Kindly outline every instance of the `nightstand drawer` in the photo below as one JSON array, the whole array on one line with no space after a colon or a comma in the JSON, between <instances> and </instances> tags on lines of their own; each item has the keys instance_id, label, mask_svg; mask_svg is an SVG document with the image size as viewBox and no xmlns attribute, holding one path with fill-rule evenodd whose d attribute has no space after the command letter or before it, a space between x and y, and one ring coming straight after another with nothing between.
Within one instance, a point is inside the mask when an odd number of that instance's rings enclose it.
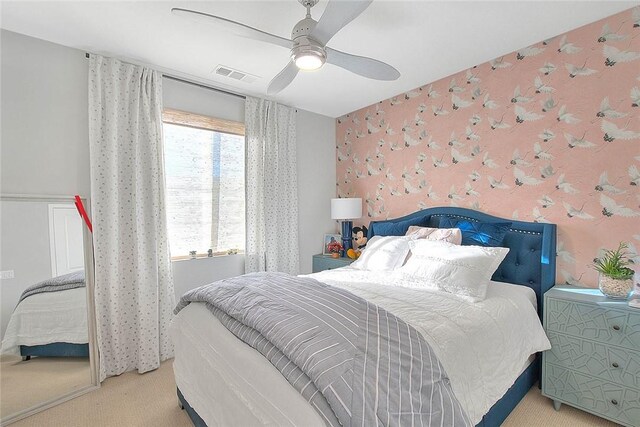
<instances>
[{"instance_id":1,"label":"nightstand drawer","mask_svg":"<svg viewBox=\"0 0 640 427\"><path fill-rule=\"evenodd\" d=\"M547 330L554 331L620 346L634 350L640 349L640 313L635 313L629 310L614 310L606 308L606 305L586 304L554 298L548 298L545 307L545 312L547 313L545 326Z\"/></svg>"},{"instance_id":2,"label":"nightstand drawer","mask_svg":"<svg viewBox=\"0 0 640 427\"><path fill-rule=\"evenodd\" d=\"M604 380L640 390L640 352L626 349L553 332L547 332L552 348L544 353L545 363L549 363L584 373Z\"/></svg>"},{"instance_id":3,"label":"nightstand drawer","mask_svg":"<svg viewBox=\"0 0 640 427\"><path fill-rule=\"evenodd\" d=\"M605 381L567 369L546 363L543 381L543 393L550 397L604 417L628 426L640 427L640 391Z\"/></svg>"},{"instance_id":4,"label":"nightstand drawer","mask_svg":"<svg viewBox=\"0 0 640 427\"><path fill-rule=\"evenodd\" d=\"M314 273L326 270L329 270L346 266L351 264L355 260L348 258L343 257L337 258L332 258L331 256L319 255L314 255L312 263L312 270Z\"/></svg>"}]
</instances>

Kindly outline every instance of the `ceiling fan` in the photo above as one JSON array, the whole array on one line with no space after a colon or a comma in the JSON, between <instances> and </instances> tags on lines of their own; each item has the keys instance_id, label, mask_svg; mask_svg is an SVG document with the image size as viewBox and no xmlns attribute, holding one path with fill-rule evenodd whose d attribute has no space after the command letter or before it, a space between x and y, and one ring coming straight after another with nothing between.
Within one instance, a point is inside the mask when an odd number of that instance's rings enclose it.
<instances>
[{"instance_id":1,"label":"ceiling fan","mask_svg":"<svg viewBox=\"0 0 640 427\"><path fill-rule=\"evenodd\" d=\"M317 22L311 18L311 8L317 4L319 0L298 0L307 10L306 17L297 23L292 30L291 39L283 38L225 18L197 11L180 8L171 8L174 14L221 26L241 36L277 45L289 49L291 53L291 59L285 67L270 83L267 90L267 94L272 95L278 93L290 84L296 76L299 70L306 71L312 71L321 68L325 62L335 65L359 75L373 79L390 81L398 79L400 74L394 67L375 59L345 53L331 48L326 45L335 34L364 11L373 0L343 1L329 1L323 14Z\"/></svg>"}]
</instances>

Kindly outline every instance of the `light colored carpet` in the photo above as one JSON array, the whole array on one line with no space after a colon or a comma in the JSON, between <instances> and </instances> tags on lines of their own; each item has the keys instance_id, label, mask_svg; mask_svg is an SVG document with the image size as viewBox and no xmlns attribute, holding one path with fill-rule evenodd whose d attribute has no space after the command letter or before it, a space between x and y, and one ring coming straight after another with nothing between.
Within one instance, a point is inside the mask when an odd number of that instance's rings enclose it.
<instances>
[{"instance_id":1,"label":"light colored carpet","mask_svg":"<svg viewBox=\"0 0 640 427\"><path fill-rule=\"evenodd\" d=\"M619 425L569 406L563 404L559 411L554 411L551 399L541 395L540 391L536 385L531 389L505 421L501 427L614 427Z\"/></svg>"},{"instance_id":2,"label":"light colored carpet","mask_svg":"<svg viewBox=\"0 0 640 427\"><path fill-rule=\"evenodd\" d=\"M185 411L179 410L172 368L172 361L167 361L157 370L143 374L131 372L106 379L99 389L10 425L14 427L73 427L150 426L193 427Z\"/></svg>"},{"instance_id":3,"label":"light colored carpet","mask_svg":"<svg viewBox=\"0 0 640 427\"><path fill-rule=\"evenodd\" d=\"M43 358L35 357L28 361L22 361L21 356L5 356L0 357L0 417L5 417L50 400L62 395L70 393L86 386L90 385L90 367L88 358Z\"/></svg>"},{"instance_id":4,"label":"light colored carpet","mask_svg":"<svg viewBox=\"0 0 640 427\"><path fill-rule=\"evenodd\" d=\"M49 426L72 427L79 426L106 427L117 426L192 427L191 423L185 411L178 409L176 391L171 362L162 363L158 370L141 375L134 373L127 373L120 376L107 379L100 389L13 424L12 427L36 427ZM502 426L509 427L607 427L616 425L605 420L564 405L558 413L553 408L551 401L541 395L537 387L533 387L512 413Z\"/></svg>"}]
</instances>

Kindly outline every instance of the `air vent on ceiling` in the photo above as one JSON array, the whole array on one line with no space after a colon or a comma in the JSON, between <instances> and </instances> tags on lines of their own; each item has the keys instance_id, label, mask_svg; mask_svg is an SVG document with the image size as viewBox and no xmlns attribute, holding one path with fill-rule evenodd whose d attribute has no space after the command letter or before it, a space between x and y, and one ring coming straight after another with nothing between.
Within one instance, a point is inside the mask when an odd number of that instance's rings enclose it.
<instances>
[{"instance_id":1,"label":"air vent on ceiling","mask_svg":"<svg viewBox=\"0 0 640 427\"><path fill-rule=\"evenodd\" d=\"M252 75L223 65L219 65L214 69L215 73L219 75L248 83L252 83L258 79L258 76Z\"/></svg>"}]
</instances>

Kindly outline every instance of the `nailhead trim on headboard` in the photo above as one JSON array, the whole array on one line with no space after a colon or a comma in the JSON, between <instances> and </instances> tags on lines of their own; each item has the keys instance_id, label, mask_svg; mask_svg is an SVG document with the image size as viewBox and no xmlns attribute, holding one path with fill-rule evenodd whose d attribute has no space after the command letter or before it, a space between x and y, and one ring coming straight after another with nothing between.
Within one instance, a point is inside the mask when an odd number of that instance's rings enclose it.
<instances>
[{"instance_id":1,"label":"nailhead trim on headboard","mask_svg":"<svg viewBox=\"0 0 640 427\"><path fill-rule=\"evenodd\" d=\"M439 217L451 217L468 220L476 222L481 222L478 219L459 215L453 214L434 214L430 216ZM526 234L539 235L543 234L540 232L535 232L522 230L518 229L510 228L510 231Z\"/></svg>"}]
</instances>

